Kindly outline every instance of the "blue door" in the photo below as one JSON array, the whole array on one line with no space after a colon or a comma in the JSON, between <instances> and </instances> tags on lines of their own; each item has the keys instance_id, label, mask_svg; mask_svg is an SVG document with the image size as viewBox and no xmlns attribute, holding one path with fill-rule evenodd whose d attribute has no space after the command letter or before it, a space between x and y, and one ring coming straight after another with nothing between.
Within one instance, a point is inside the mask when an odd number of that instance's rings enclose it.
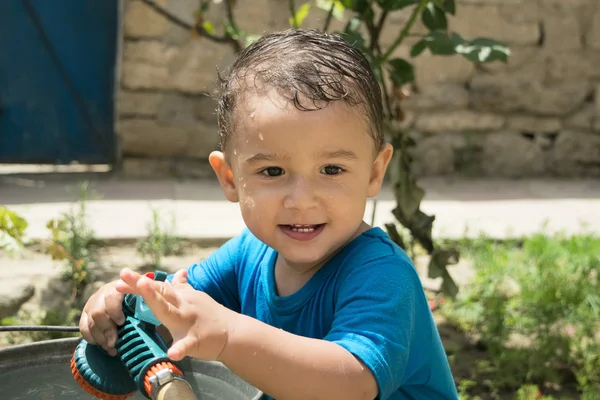
<instances>
[{"instance_id":1,"label":"blue door","mask_svg":"<svg viewBox=\"0 0 600 400\"><path fill-rule=\"evenodd\" d=\"M87 164L100 164L111 163L115 160L114 109L115 72L118 35L118 0L0 0L0 163L35 163L66 164L74 161Z\"/></svg>"}]
</instances>

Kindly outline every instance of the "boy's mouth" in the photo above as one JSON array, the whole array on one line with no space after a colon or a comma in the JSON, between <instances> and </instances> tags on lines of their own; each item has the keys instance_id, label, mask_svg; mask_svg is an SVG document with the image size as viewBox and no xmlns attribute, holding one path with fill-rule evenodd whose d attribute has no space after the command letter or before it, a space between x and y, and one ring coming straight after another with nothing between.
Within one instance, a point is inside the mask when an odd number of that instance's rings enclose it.
<instances>
[{"instance_id":1,"label":"boy's mouth","mask_svg":"<svg viewBox=\"0 0 600 400\"><path fill-rule=\"evenodd\" d=\"M288 236L294 239L299 240L307 241L312 239L320 234L324 228L325 224L291 224L289 225L279 225L280 229Z\"/></svg>"}]
</instances>

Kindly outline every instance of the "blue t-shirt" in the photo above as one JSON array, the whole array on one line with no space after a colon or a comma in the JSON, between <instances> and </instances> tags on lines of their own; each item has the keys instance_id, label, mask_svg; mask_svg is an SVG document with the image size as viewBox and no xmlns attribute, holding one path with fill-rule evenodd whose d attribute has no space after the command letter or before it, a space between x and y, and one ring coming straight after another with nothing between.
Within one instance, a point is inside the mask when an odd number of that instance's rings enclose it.
<instances>
[{"instance_id":1,"label":"blue t-shirt","mask_svg":"<svg viewBox=\"0 0 600 400\"><path fill-rule=\"evenodd\" d=\"M277 252L260 241L247 229L240 235L230 240L201 263L192 265L188 270L188 280L193 287L210 295L214 300L235 311L255 318L268 324L298 335L331 341L338 344L363 361L373 373L379 386L378 400L423 399L459 399L444 349L419 278L410 259L402 249L390 240L389 236L379 228L371 228L352 241L327 262L301 289L289 296L281 297L276 294L274 271Z\"/></svg>"}]
</instances>

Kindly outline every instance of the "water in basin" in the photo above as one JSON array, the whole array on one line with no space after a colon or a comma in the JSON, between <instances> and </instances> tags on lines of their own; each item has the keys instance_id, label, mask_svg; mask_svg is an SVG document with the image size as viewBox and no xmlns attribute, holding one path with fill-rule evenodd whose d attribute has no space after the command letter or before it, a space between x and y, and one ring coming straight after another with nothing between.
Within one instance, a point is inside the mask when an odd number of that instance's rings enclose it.
<instances>
[{"instance_id":1,"label":"water in basin","mask_svg":"<svg viewBox=\"0 0 600 400\"><path fill-rule=\"evenodd\" d=\"M0 350L0 399L5 400L90 400L95 398L80 387L74 379L70 371L69 361L77 342L73 340L68 340L42 343L37 343L30 346L19 346L19 349L10 349ZM257 400L262 398L262 394L257 390L233 374L221 364L200 362L195 360L187 360L182 363L186 379L190 384L199 399L204 400ZM139 392L129 399L138 400L147 399Z\"/></svg>"}]
</instances>

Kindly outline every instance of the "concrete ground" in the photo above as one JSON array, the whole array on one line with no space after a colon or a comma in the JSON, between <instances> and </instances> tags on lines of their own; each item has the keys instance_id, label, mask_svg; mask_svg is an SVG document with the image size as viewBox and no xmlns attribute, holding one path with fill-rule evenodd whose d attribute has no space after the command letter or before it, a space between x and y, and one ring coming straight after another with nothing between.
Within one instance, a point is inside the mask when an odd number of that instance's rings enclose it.
<instances>
[{"instance_id":1,"label":"concrete ground","mask_svg":"<svg viewBox=\"0 0 600 400\"><path fill-rule=\"evenodd\" d=\"M422 211L436 216L434 227L434 237L454 238L484 234L495 238L517 237L541 231L570 233L593 232L600 235L600 180L523 180L517 181L487 180L426 179L419 183L426 191L426 197L422 204ZM112 239L138 238L145 236L147 224L151 221L151 206L160 210L166 218L174 211L177 222L177 232L184 237L199 239L228 238L238 234L244 226L237 204L226 201L216 180L195 181L155 180L120 180L95 177L91 186L99 198L89 203L90 222L99 238ZM63 179L44 179L42 174L35 178L6 175L0 178L0 202L24 216L30 224L28 233L31 238L48 238L46 222L68 210L76 196L69 188L77 182L75 178ZM391 214L394 204L391 188L387 185L377 199L375 224L379 226L394 219ZM365 215L366 222L371 222L373 201L369 201Z\"/></svg>"},{"instance_id":2,"label":"concrete ground","mask_svg":"<svg viewBox=\"0 0 600 400\"><path fill-rule=\"evenodd\" d=\"M573 233L592 232L600 236L600 181L572 180L568 181L544 180L511 181L493 180L460 180L428 179L420 182L427 194L421 208L424 212L435 215L434 235L438 238L474 237L481 233L496 238L517 237L538 232L546 225L546 231ZM93 190L99 197L88 205L89 220L99 239L135 239L146 236L147 225L152 219L151 207L157 208L165 218L175 212L178 234L187 238L200 239L225 239L238 234L245 227L237 205L226 201L216 181L144 181L108 179L97 174L91 181ZM29 223L28 235L35 239L49 238L46 222L71 208L76 197L71 189L78 180L62 177L23 177L0 175L0 204L8 206L26 218ZM37 287L36 293L41 293L40 287L58 272L56 267L47 255L32 253L23 258L11 259L0 255L0 281L11 284L0 286L0 300L17 302L31 285ZM394 201L390 187L386 186L377 199L375 224L380 226L393 220ZM473 274L471 263L462 261L449 269L450 274L459 285L468 282ZM437 291L442 279L428 279L426 270L427 260L415 260L425 288ZM369 201L364 219L370 223L373 209L373 201ZM190 260L176 260L178 267L189 266Z\"/></svg>"}]
</instances>

